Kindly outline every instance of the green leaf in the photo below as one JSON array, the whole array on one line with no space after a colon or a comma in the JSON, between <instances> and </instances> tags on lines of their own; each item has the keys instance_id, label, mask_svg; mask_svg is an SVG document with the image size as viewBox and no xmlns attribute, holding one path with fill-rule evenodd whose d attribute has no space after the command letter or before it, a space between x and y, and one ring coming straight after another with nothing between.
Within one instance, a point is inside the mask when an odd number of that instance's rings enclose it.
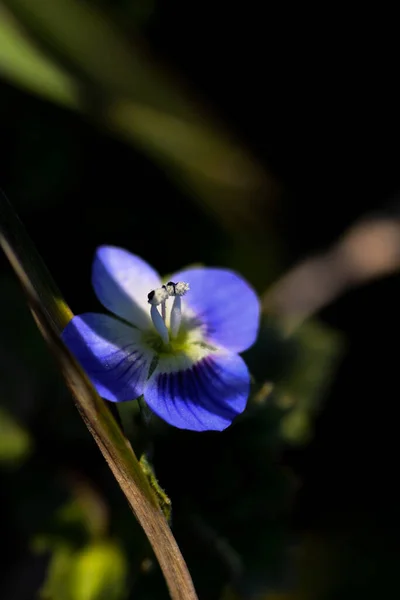
<instances>
[{"instance_id":1,"label":"green leaf","mask_svg":"<svg viewBox=\"0 0 400 600\"><path fill-rule=\"evenodd\" d=\"M107 542L93 544L86 548L77 556L72 575L72 595L71 600L119 600L126 596L126 578L128 565L125 556L119 547L115 544Z\"/></svg>"},{"instance_id":2,"label":"green leaf","mask_svg":"<svg viewBox=\"0 0 400 600\"><path fill-rule=\"evenodd\" d=\"M45 98L69 107L78 107L78 89L76 83L72 77L37 48L35 48L6 9L0 5L0 75L11 80L15 84L27 90L41 95Z\"/></svg>"},{"instance_id":3,"label":"green leaf","mask_svg":"<svg viewBox=\"0 0 400 600\"><path fill-rule=\"evenodd\" d=\"M18 81L36 93L41 93L41 83L35 80L36 70L45 71L47 84L54 86L53 99L87 113L109 131L140 148L155 161L190 194L204 203L209 211L223 221L224 226L241 231L251 224L254 230L260 223L261 197L267 194L271 197L277 194L278 186L271 174L265 172L256 159L213 115L188 94L184 87L142 49L142 42L139 38L127 41L123 31L119 30L105 14L86 3L75 0L2 0L32 39L54 59L69 67L71 80L65 79L62 67L50 73L49 64L39 63L39 56L27 38L14 40L6 45L7 53L1 52L0 61L4 75ZM25 55L36 57L35 69L24 68L18 53L21 46ZM75 92L67 90L70 80L79 89L81 101L77 102Z\"/></svg>"},{"instance_id":4,"label":"green leaf","mask_svg":"<svg viewBox=\"0 0 400 600\"><path fill-rule=\"evenodd\" d=\"M67 546L59 546L54 552L49 567L48 576L40 594L43 600L57 598L57 600L121 600L126 597L126 584L128 567L126 557L118 545L109 541L91 543L78 552Z\"/></svg>"},{"instance_id":5,"label":"green leaf","mask_svg":"<svg viewBox=\"0 0 400 600\"><path fill-rule=\"evenodd\" d=\"M283 438L287 441L295 444L308 442L312 434L313 422L325 393L331 381L343 349L343 341L340 334L314 319L305 322L297 329L291 337L291 342L295 344L295 357L291 368L285 377L276 386L277 403L282 409L287 410L287 414L282 418L281 427Z\"/></svg>"},{"instance_id":6,"label":"green leaf","mask_svg":"<svg viewBox=\"0 0 400 600\"><path fill-rule=\"evenodd\" d=\"M23 462L29 455L32 449L32 441L28 432L16 422L10 414L0 407L0 464L4 464L8 466L17 466Z\"/></svg>"},{"instance_id":7,"label":"green leaf","mask_svg":"<svg viewBox=\"0 0 400 600\"><path fill-rule=\"evenodd\" d=\"M343 350L343 340L341 335L316 319L309 319L288 334L285 328L285 321L277 317L265 316L262 319L258 338L255 344L245 355L246 361L257 383L249 403L249 408L265 405L278 411L275 416L279 421L280 436L287 442L295 444L307 443L312 434L313 422L325 393L330 383Z\"/></svg>"}]
</instances>

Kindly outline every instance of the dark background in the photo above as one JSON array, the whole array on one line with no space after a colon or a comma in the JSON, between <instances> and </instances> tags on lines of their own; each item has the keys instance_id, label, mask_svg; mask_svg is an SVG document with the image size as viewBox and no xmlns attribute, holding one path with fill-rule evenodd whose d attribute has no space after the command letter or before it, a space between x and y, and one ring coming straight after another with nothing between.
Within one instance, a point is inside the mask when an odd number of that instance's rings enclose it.
<instances>
[{"instance_id":1,"label":"dark background","mask_svg":"<svg viewBox=\"0 0 400 600\"><path fill-rule=\"evenodd\" d=\"M269 196L260 194L257 238L271 238L273 261L265 255L266 270L260 270L269 241L261 245L256 269L246 241L252 237L252 228L229 230L185 189L139 149L117 139L86 118L25 92L3 79L0 89L2 158L0 181L74 313L99 309L90 287L90 266L95 246L105 243L120 245L145 258L162 273L193 262L238 267L261 292L298 260L329 246L360 217L373 212L397 218L399 205L397 47L389 28L390 16L357 14L334 8L278 8L254 2L234 6L221 3L113 3L97 2L128 38L139 29L151 49L179 74L188 88L211 107L281 185L272 203ZM154 464L159 481L173 500L173 528L202 598L372 598L398 594L399 525L398 506L398 392L399 276L395 274L352 289L316 316L325 325L343 335L343 353L330 386L322 397L309 443L295 444L275 435L278 416L256 411L222 434L192 434L161 427L153 433ZM84 479L108 508L107 534L118 540L130 564L128 581L134 598L162 598L166 596L156 568L139 576L139 565L149 551L118 490L67 395L32 321L4 256L0 258L2 301L0 340L1 403L32 436L32 452L17 464L6 463L0 472L0 524L5 555L0 572L0 596L6 600L32 599L48 573L48 563L68 539L75 549L89 542L88 525L55 525L55 513L78 492L72 481ZM238 576L217 539L225 539L243 561L243 571ZM46 537L46 553L33 553L31 542L38 536Z\"/></svg>"}]
</instances>

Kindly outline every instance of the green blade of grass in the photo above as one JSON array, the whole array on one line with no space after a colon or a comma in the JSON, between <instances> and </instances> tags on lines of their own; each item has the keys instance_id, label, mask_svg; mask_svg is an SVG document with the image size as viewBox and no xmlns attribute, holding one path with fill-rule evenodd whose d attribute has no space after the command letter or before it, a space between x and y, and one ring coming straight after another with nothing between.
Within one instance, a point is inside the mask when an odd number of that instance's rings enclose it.
<instances>
[{"instance_id":1,"label":"green blade of grass","mask_svg":"<svg viewBox=\"0 0 400 600\"><path fill-rule=\"evenodd\" d=\"M42 334L54 356L67 385L71 391L76 405L84 421L95 440L128 501L136 517L147 536L161 567L173 600L196 600L197 598L188 569L156 498L130 444L122 432L105 403L98 395L85 373L60 339L60 333L65 325L72 317L72 313L59 294L58 290L29 237L5 196L0 193L0 244L20 282L35 320Z\"/></svg>"}]
</instances>

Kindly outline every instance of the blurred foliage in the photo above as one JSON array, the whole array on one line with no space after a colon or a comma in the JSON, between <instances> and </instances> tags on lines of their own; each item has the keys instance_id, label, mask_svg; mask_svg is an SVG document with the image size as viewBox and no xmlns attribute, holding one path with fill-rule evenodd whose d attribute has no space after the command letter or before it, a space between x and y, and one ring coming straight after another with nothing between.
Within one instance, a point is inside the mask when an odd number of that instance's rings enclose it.
<instances>
[{"instance_id":1,"label":"blurred foliage","mask_svg":"<svg viewBox=\"0 0 400 600\"><path fill-rule=\"evenodd\" d=\"M20 426L5 410L0 407L0 463L3 464L17 466L26 458L31 450L32 442L29 433Z\"/></svg>"},{"instance_id":2,"label":"blurred foliage","mask_svg":"<svg viewBox=\"0 0 400 600\"><path fill-rule=\"evenodd\" d=\"M6 57L0 63L1 73L37 93L43 94L95 117L103 126L137 145L167 169L168 176L174 176L176 182L205 203L207 209L219 217L224 216L225 226L243 230L250 222L255 227L262 194L273 198L277 191L277 183L257 163L255 158L207 112L191 99L180 84L141 49L142 44L137 32L129 44L122 28L118 29L99 9L75 0L39 0L34 6L27 0L2 0L30 35L22 44L12 18L2 9L5 16L1 28L8 50ZM28 50L31 38L65 66L70 75L65 77L63 68L53 77L53 65L34 50L33 54ZM38 66L43 81L32 81L31 68ZM26 54L32 62L27 66ZM263 237L258 237L258 243L263 243Z\"/></svg>"},{"instance_id":3,"label":"blurred foliage","mask_svg":"<svg viewBox=\"0 0 400 600\"><path fill-rule=\"evenodd\" d=\"M119 547L111 543L95 543L85 547L79 551L74 551L67 547L57 547L53 554L49 567L48 578L41 592L41 598L50 600L54 598L61 600L120 600L126 597L125 583L127 568L126 558Z\"/></svg>"},{"instance_id":4,"label":"blurred foliage","mask_svg":"<svg viewBox=\"0 0 400 600\"><path fill-rule=\"evenodd\" d=\"M284 377L282 381L276 384L278 400L278 404L285 408L290 409L282 421L282 434L285 440L292 443L305 443L311 441L313 428L313 422L320 408L321 401L331 382L343 349L343 341L338 333L315 320L308 320L294 334L291 343L295 345L295 358L289 376Z\"/></svg>"},{"instance_id":5,"label":"blurred foliage","mask_svg":"<svg viewBox=\"0 0 400 600\"><path fill-rule=\"evenodd\" d=\"M126 586L128 565L124 551L118 543L106 538L107 522L102 499L84 482L71 479L76 497L59 508L54 515L52 526L48 533L37 536L32 543L34 552L46 552L51 554L46 581L41 590L40 597L44 599L77 600L117 600L125 598L127 594Z\"/></svg>"},{"instance_id":6,"label":"blurred foliage","mask_svg":"<svg viewBox=\"0 0 400 600\"><path fill-rule=\"evenodd\" d=\"M339 360L343 353L344 342L341 335L316 319L306 321L290 335L286 334L283 324L277 318L263 317L257 342L245 355L248 364L257 382L252 401L256 404L274 404L282 413L280 428L280 434L285 442L292 444L303 444L309 442L312 436L313 422L321 408L321 401L330 384Z\"/></svg>"},{"instance_id":7,"label":"blurred foliage","mask_svg":"<svg viewBox=\"0 0 400 600\"><path fill-rule=\"evenodd\" d=\"M43 52L33 47L26 38L16 22L4 7L0 6L0 45L2 49L1 72L3 76L9 77L16 83L29 90L40 94L47 98L68 106L76 106L78 102L77 90L73 81L63 70L52 62Z\"/></svg>"}]
</instances>

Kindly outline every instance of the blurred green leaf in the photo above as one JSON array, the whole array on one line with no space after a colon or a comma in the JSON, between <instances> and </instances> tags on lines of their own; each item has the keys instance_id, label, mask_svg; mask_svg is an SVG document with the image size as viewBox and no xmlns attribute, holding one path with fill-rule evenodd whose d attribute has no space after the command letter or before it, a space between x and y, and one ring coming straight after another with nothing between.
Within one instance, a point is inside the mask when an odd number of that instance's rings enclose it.
<instances>
[{"instance_id":1,"label":"blurred green leaf","mask_svg":"<svg viewBox=\"0 0 400 600\"><path fill-rule=\"evenodd\" d=\"M306 443L312 434L313 422L325 392L328 388L343 351L344 342L340 334L316 319L309 319L288 334L285 327L286 322L278 317L263 316L257 341L245 355L245 359L256 382L254 392L249 402L249 408L265 405L276 409L276 433L287 442L295 444Z\"/></svg>"},{"instance_id":2,"label":"blurred green leaf","mask_svg":"<svg viewBox=\"0 0 400 600\"><path fill-rule=\"evenodd\" d=\"M124 555L120 548L116 544L110 543L98 543L90 546L85 549L78 555L73 572L73 600L119 600L126 595L125 591L126 587L125 583L128 565Z\"/></svg>"},{"instance_id":3,"label":"blurred green leaf","mask_svg":"<svg viewBox=\"0 0 400 600\"><path fill-rule=\"evenodd\" d=\"M56 598L59 600L71 600L71 594L70 573L73 567L75 555L75 551L67 546L61 546L52 556L48 569L47 578L40 592L40 597L44 600L52 600Z\"/></svg>"},{"instance_id":4,"label":"blurred green leaf","mask_svg":"<svg viewBox=\"0 0 400 600\"><path fill-rule=\"evenodd\" d=\"M121 600L126 597L126 583L128 567L126 558L120 547L115 542L105 541L90 544L78 551L72 549L67 546L61 546L56 549L50 562L47 580L41 590L41 597L45 600Z\"/></svg>"},{"instance_id":5,"label":"blurred green leaf","mask_svg":"<svg viewBox=\"0 0 400 600\"><path fill-rule=\"evenodd\" d=\"M34 4L29 0L2 0L35 41L69 67L80 93L79 109L88 113L109 130L140 147L195 198L201 199L213 215L223 219L223 225L241 230L259 228L261 207L267 195L272 198L277 194L278 187L271 175L266 173L252 154L207 111L188 95L187 91L163 68L150 58L147 48L144 52L140 38L127 42L123 32L116 27L106 15L85 3L74 0L36 0ZM30 76L24 83L36 93L40 93L40 88ZM11 63L4 75L16 78ZM76 103L69 98L68 105L76 107ZM17 43L10 50L15 53ZM26 39L24 46L28 47L29 43ZM15 68L19 78L22 74Z\"/></svg>"},{"instance_id":6,"label":"blurred green leaf","mask_svg":"<svg viewBox=\"0 0 400 600\"><path fill-rule=\"evenodd\" d=\"M0 464L4 464L8 466L17 466L23 462L29 455L32 449L33 444L30 436L28 432L14 420L10 414L0 407Z\"/></svg>"},{"instance_id":7,"label":"blurred green leaf","mask_svg":"<svg viewBox=\"0 0 400 600\"><path fill-rule=\"evenodd\" d=\"M12 16L4 7L0 5L0 75L27 90L41 95L45 98L69 107L78 107L78 90L74 79L58 65L31 43Z\"/></svg>"},{"instance_id":8,"label":"blurred green leaf","mask_svg":"<svg viewBox=\"0 0 400 600\"><path fill-rule=\"evenodd\" d=\"M292 367L282 381L278 382L275 388L278 406L287 411L286 415L282 418L281 427L283 438L287 441L295 444L308 442L312 434L313 422L324 394L328 388L343 350L343 340L339 333L314 319L305 322L295 331L291 338L295 345L295 356Z\"/></svg>"},{"instance_id":9,"label":"blurred green leaf","mask_svg":"<svg viewBox=\"0 0 400 600\"><path fill-rule=\"evenodd\" d=\"M79 547L84 542L95 541L104 537L108 528L108 515L105 502L86 481L74 476L70 473L65 478L72 489L73 497L66 503L53 509L51 517L41 533L33 538L33 549L39 552L53 550L67 542L72 546Z\"/></svg>"},{"instance_id":10,"label":"blurred green leaf","mask_svg":"<svg viewBox=\"0 0 400 600\"><path fill-rule=\"evenodd\" d=\"M158 7L155 0L91 0L91 4L107 10L108 13L116 17L117 20L129 20L133 26L143 28L150 21L154 13Z\"/></svg>"}]
</instances>

